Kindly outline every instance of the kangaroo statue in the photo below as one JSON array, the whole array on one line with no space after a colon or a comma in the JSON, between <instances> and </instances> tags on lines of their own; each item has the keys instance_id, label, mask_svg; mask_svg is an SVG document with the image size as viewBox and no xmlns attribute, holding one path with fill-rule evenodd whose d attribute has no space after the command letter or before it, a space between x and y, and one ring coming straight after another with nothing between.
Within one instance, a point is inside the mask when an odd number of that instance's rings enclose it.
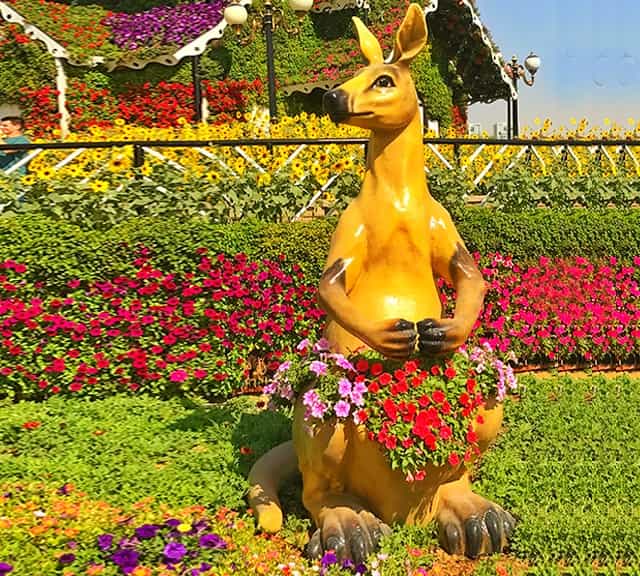
<instances>
[{"instance_id":1,"label":"kangaroo statue","mask_svg":"<svg viewBox=\"0 0 640 576\"><path fill-rule=\"evenodd\" d=\"M361 192L344 211L332 238L327 263L319 284L319 299L329 318L325 333L332 350L346 355L366 346L392 359L451 352L465 342L482 308L486 285L472 257L468 253L447 211L430 196L424 173L423 136L418 101L408 65L426 44L427 34L424 12L412 3L397 33L391 61L385 62L377 39L358 18L353 18L361 51L369 64L349 80L324 95L324 107L333 120L372 130ZM435 519L439 526L440 541L446 552L474 557L503 550L515 524L508 511L472 492L469 473L464 466L428 466L425 480L408 483L400 472L392 470L380 447L356 424L326 421L311 435L304 421L304 410L299 405L294 414L293 440L273 449L256 462L249 476L249 502L258 518L258 525L268 531L277 531L283 522L277 494L279 483L298 468L303 476L303 502L318 527L307 546L311 556L320 557L327 549L358 563L374 550L393 522L425 524ZM497 435L502 421L502 405L488 401L480 410L484 419L474 426L483 451ZM453 318L443 318L435 277L443 277L452 283L457 293Z\"/></svg>"}]
</instances>

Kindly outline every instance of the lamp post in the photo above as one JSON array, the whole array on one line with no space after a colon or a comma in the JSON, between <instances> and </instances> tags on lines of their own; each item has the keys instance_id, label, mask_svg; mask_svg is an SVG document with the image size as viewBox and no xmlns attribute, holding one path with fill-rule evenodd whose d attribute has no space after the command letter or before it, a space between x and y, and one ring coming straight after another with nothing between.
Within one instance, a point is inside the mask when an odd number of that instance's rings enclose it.
<instances>
[{"instance_id":1,"label":"lamp post","mask_svg":"<svg viewBox=\"0 0 640 576\"><path fill-rule=\"evenodd\" d=\"M270 120L275 120L277 115L276 100L275 73L274 56L273 33L280 25L290 34L299 33L299 29L289 29L283 23L283 11L269 0L264 0L263 11L257 14L261 20L266 46L267 81L269 102L269 112ZM239 33L241 27L247 20L248 15L245 6L234 0L224 11L224 20ZM312 6L314 0L288 0L288 5L295 13L299 19L303 18ZM252 41L255 35L257 20L254 20L248 42Z\"/></svg>"},{"instance_id":2,"label":"lamp post","mask_svg":"<svg viewBox=\"0 0 640 576\"><path fill-rule=\"evenodd\" d=\"M521 65L515 55L512 57L511 61L505 64L505 70L513 82L514 89L516 93L516 98L511 99L509 111L509 102L507 111L508 117L509 137L518 137L519 133L518 104L518 99L517 95L518 87L518 80L522 79L527 86L533 86L535 79L535 75L541 64L540 58L532 52L531 52L524 61L524 66ZM530 73L528 78L526 72Z\"/></svg>"}]
</instances>

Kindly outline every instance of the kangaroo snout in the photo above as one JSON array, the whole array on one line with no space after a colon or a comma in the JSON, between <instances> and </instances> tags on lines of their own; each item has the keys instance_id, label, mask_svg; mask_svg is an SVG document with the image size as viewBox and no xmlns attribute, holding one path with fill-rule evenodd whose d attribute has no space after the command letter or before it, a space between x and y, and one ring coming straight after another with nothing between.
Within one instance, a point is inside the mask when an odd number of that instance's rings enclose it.
<instances>
[{"instance_id":1,"label":"kangaroo snout","mask_svg":"<svg viewBox=\"0 0 640 576\"><path fill-rule=\"evenodd\" d=\"M345 91L338 88L339 89L330 90L325 93L323 97L323 109L328 113L331 120L337 124L343 121L349 117L349 110L348 95Z\"/></svg>"}]
</instances>

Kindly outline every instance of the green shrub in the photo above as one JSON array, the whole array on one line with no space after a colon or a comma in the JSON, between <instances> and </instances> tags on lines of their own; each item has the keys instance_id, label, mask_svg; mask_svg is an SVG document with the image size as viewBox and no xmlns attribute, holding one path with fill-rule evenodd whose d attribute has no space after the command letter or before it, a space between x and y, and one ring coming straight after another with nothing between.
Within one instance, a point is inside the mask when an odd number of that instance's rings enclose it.
<instances>
[{"instance_id":1,"label":"green shrub","mask_svg":"<svg viewBox=\"0 0 640 576\"><path fill-rule=\"evenodd\" d=\"M127 220L107 230L88 230L61 220L33 215L0 218L0 260L17 259L29 266L28 278L34 281L46 278L49 287L62 286L69 280L75 278L90 280L132 272L131 255L133 246L145 245L153 252L155 264L165 271L187 270L193 266L193 249L206 246L210 253L245 253L250 258L275 258L282 253L301 266L310 282L316 282L323 268L331 236L336 223L334 218L284 224L266 223L250 220L229 224L214 224L202 219L188 220L180 218L136 218ZM567 210L537 209L512 214L490 209L466 207L453 210L458 230L470 251L486 255L494 253L509 255L521 263L535 261L542 255L553 257L581 256L595 260L612 257L625 261L640 254L640 211L635 209Z\"/></svg>"}]
</instances>

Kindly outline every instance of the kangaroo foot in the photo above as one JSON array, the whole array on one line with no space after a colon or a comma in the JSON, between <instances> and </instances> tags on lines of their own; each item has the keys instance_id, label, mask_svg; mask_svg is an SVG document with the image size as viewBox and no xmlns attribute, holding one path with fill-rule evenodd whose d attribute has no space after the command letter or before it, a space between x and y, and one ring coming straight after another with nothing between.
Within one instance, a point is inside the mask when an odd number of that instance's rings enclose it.
<instances>
[{"instance_id":1,"label":"kangaroo foot","mask_svg":"<svg viewBox=\"0 0 640 576\"><path fill-rule=\"evenodd\" d=\"M506 546L515 526L515 521L511 514L496 504L474 493L468 488L461 490L448 490L446 495L442 496L437 514L440 544L447 553L465 555L470 558L476 558L481 555L501 552Z\"/></svg>"},{"instance_id":2,"label":"kangaroo foot","mask_svg":"<svg viewBox=\"0 0 640 576\"><path fill-rule=\"evenodd\" d=\"M312 536L307 546L307 555L314 559L321 558L326 551L333 550L340 560L350 560L356 565L364 563L369 555L377 550L382 537L390 534L392 529L367 510L358 510L345 506L338 506L324 511L319 522L319 527Z\"/></svg>"}]
</instances>

